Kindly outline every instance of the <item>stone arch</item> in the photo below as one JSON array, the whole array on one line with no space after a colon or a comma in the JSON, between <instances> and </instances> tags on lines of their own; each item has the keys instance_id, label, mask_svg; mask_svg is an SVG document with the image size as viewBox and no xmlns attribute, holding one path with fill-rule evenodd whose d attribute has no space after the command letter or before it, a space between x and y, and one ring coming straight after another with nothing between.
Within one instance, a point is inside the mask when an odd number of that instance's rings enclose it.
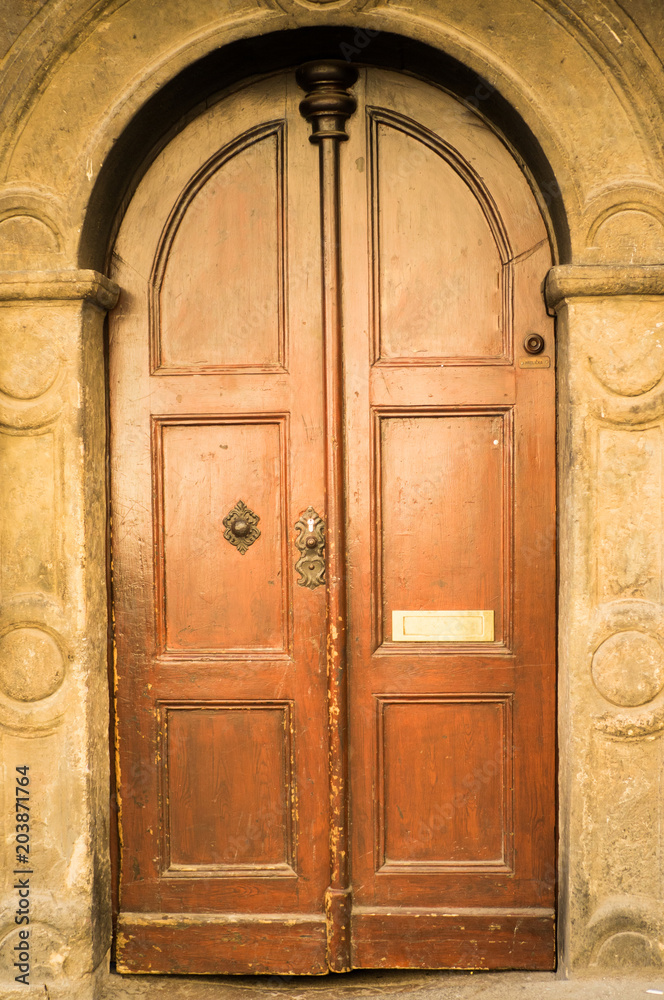
<instances>
[{"instance_id":1,"label":"stone arch","mask_svg":"<svg viewBox=\"0 0 664 1000\"><path fill-rule=\"evenodd\" d=\"M502 0L493 5L489 19L472 5L443 18L425 2L407 14L383 3L354 5L351 17L348 4L282 0L263 10L249 0L225 18L201 5L184 14L175 0L162 5L159 33L149 30L149 5L139 0L128 14L123 6L109 0L92 16L74 18L73 7L55 50L40 70L40 84L7 105L3 118L13 126L0 150L0 166L7 181L36 173L57 195L66 190L70 234L82 228L82 239L72 239L65 251L71 266L99 266L104 227L99 214L119 197L117 173L132 146L136 155L166 139L165 102L171 102L171 112L192 113L191 94L204 100L219 87L221 68L227 82L251 67L267 68L265 37L280 50L271 60L281 66L298 61L296 36L304 46L326 29L326 46L359 61L412 60L417 45L428 48L434 71L419 64L423 47L415 58L423 75L454 83L471 102L479 101L528 161L554 225L560 262L600 262L602 256L587 247L587 234L594 224L593 203L613 186L617 205L624 200L619 181L627 175L650 188L660 206L664 204L664 180L657 142L663 124L652 103L644 113L644 94L635 83L635 74L646 75L651 92L660 90L653 53L633 23L618 19L618 5L602 0L606 18L575 15L559 0L519 0L519 33L511 5ZM604 114L593 122L594 148L584 148L588 132L587 105L602 107ZM563 95L557 87L561 67L580 84ZM47 46L48 20L43 18L41 42ZM21 64L20 37L12 69ZM614 142L618 130L625 141ZM48 157L39 154L40 143Z\"/></svg>"},{"instance_id":2,"label":"stone arch","mask_svg":"<svg viewBox=\"0 0 664 1000\"><path fill-rule=\"evenodd\" d=\"M335 26L302 28L234 41L189 64L148 98L115 141L97 173L87 206L78 249L78 266L105 270L105 255L134 188L154 156L206 102L214 101L219 93L245 79L248 61L257 63L263 72L273 72L305 62L313 53L324 58L349 57L361 64L398 68L449 90L470 108L490 122L507 139L531 183L549 230L556 261L570 256L570 236L565 205L556 176L539 141L521 115L492 84L445 51L405 35Z\"/></svg>"}]
</instances>

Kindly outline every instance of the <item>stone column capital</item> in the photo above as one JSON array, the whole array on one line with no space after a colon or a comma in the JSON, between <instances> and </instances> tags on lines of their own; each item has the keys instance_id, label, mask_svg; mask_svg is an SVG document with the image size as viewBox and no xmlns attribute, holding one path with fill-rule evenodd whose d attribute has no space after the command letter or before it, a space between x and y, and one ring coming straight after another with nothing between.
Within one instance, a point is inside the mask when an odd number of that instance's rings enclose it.
<instances>
[{"instance_id":1,"label":"stone column capital","mask_svg":"<svg viewBox=\"0 0 664 1000\"><path fill-rule=\"evenodd\" d=\"M13 301L88 301L102 310L111 310L115 305L119 295L119 286L98 271L83 269L63 270L15 271L0 271L0 302Z\"/></svg>"},{"instance_id":2,"label":"stone column capital","mask_svg":"<svg viewBox=\"0 0 664 1000\"><path fill-rule=\"evenodd\" d=\"M632 295L647 297L664 295L664 264L643 266L627 265L563 265L555 266L548 272L545 284L545 295L547 306L556 311L569 299L578 298L605 297Z\"/></svg>"}]
</instances>

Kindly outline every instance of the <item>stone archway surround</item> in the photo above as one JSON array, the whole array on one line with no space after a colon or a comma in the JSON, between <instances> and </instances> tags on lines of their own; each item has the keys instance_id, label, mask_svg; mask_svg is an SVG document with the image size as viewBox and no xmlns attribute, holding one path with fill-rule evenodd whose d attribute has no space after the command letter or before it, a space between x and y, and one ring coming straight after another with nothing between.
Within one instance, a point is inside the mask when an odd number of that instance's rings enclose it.
<instances>
[{"instance_id":1,"label":"stone archway surround","mask_svg":"<svg viewBox=\"0 0 664 1000\"><path fill-rule=\"evenodd\" d=\"M559 263L547 278L546 298L558 316L559 428L559 699L560 965L573 973L591 965L661 965L663 948L660 775L664 724L663 472L664 370L664 172L656 137L661 136L664 78L657 54L616 2L591 0L583 17L559 0L498 0L446 14L436 2L347 4L280 0L280 4L161 2L158 25L149 0L90 4L50 0L18 36L2 64L4 103L0 113L0 445L3 526L0 530L0 757L3 763L2 910L0 914L0 997L37 995L93 998L106 967L110 939L107 696L104 313L115 304L117 290L99 271L105 248L80 243L97 175L139 107L182 69L222 44L265 32L321 24L357 24L354 59L368 58L374 32L391 31L452 55L479 76L467 101L481 107L486 89L496 88L536 136L556 179L539 190L544 205L561 198L569 227L569 245L559 238ZM30 886L32 966L29 991L15 980L14 810L16 766L30 766L31 838L36 863Z\"/></svg>"}]
</instances>

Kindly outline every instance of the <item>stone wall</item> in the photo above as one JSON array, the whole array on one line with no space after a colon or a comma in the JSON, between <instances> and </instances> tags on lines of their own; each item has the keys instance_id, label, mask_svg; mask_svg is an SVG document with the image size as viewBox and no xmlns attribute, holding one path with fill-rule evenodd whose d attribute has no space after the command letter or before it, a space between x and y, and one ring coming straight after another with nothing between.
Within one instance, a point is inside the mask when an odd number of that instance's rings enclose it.
<instances>
[{"instance_id":1,"label":"stone wall","mask_svg":"<svg viewBox=\"0 0 664 1000\"><path fill-rule=\"evenodd\" d=\"M15 1L0 12L0 596L0 756L3 790L0 800L0 997L37 996L93 998L109 957L110 922L105 450L103 315L115 302L116 290L102 275L115 220L148 152L178 123L168 120L169 107L193 114L210 78L193 70L222 47L271 33L344 26L353 59L371 62L396 35L430 48L431 64L453 58L467 70L460 96L489 116L510 108L508 136L537 189L559 264L548 278L547 297L558 316L559 425L560 927L561 967L575 974L588 967L661 965L664 946L660 783L664 706L664 622L662 533L664 376L664 162L661 156L664 102L664 8L654 0L631 0L628 16L617 0L471 0L461 4L443 0L56 0ZM30 988L15 982L12 955L19 928L14 921L15 767L28 765L34 869L30 889L33 962ZM260 70L245 47L246 73Z\"/></svg>"}]
</instances>

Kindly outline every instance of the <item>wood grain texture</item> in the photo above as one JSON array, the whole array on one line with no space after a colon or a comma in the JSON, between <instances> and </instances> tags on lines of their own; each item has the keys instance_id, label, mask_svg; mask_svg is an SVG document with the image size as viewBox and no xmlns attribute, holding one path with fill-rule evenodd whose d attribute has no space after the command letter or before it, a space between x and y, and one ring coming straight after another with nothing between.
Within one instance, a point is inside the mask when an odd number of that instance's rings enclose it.
<instances>
[{"instance_id":1,"label":"wood grain texture","mask_svg":"<svg viewBox=\"0 0 664 1000\"><path fill-rule=\"evenodd\" d=\"M353 908L353 963L378 966L553 967L555 938L552 918L535 917L531 941L517 956L512 950L513 923L498 946L492 945L493 908L552 909L555 899L555 500L554 369L520 369L526 335L540 332L553 359L553 329L541 296L541 282L551 262L544 228L520 173L499 139L449 96L404 82L396 73L367 71L357 110L367 129L353 131L347 148L354 168L344 173L343 204L362 205L342 226L343 253L355 264L345 272L346 402L349 433L347 485ZM390 642L393 610L493 610L495 642ZM450 933L415 916L402 923L400 910L479 907L475 928ZM376 140L373 167L361 170L367 131ZM510 304L496 292L499 270L509 274ZM469 960L464 936L487 943ZM413 289L412 311L396 304ZM376 911L376 918L360 918L357 912ZM422 145L416 165L409 160Z\"/></svg>"},{"instance_id":2,"label":"wood grain texture","mask_svg":"<svg viewBox=\"0 0 664 1000\"><path fill-rule=\"evenodd\" d=\"M394 609L425 610L494 610L495 642L503 644L510 631L509 604L505 594L510 581L512 505L512 409L496 412L458 408L453 410L375 411L375 491L377 518L375 548L377 556L376 593L381 595L382 614L377 623L376 644L391 640L391 614Z\"/></svg>"},{"instance_id":3,"label":"wood grain texture","mask_svg":"<svg viewBox=\"0 0 664 1000\"><path fill-rule=\"evenodd\" d=\"M410 695L377 697L377 773L376 860L378 873L461 871L512 871L513 821L511 739L511 699L507 696L459 696Z\"/></svg>"},{"instance_id":4,"label":"wood grain texture","mask_svg":"<svg viewBox=\"0 0 664 1000\"><path fill-rule=\"evenodd\" d=\"M122 913L118 928L117 953L117 968L120 973L187 974L208 974L214 971L222 971L227 974L322 975L328 971L325 959L326 938L324 917L313 914L287 918L278 914L258 914L254 917L206 915L193 919L184 914L173 913L170 917L160 914ZM211 956L216 958L212 968Z\"/></svg>"},{"instance_id":5,"label":"wood grain texture","mask_svg":"<svg viewBox=\"0 0 664 1000\"><path fill-rule=\"evenodd\" d=\"M263 414L241 418L153 418L155 490L155 542L158 550L157 583L161 651L168 653L201 652L247 653L251 651L288 654L290 645L289 622L290 551L287 545L287 508L288 414L275 415ZM259 516L261 536L243 556L224 538L224 518L240 499ZM234 579L234 588L228 588L228 579ZM242 594L241 606L237 602L238 593Z\"/></svg>"},{"instance_id":6,"label":"wood grain texture","mask_svg":"<svg viewBox=\"0 0 664 1000\"><path fill-rule=\"evenodd\" d=\"M296 81L284 76L232 93L187 126L151 165L128 210L116 249L115 271L122 287L122 304L111 319L110 349L113 552L117 664L120 825L123 841L119 915L141 911L179 914L282 913L283 920L317 912L324 933L324 893L329 880L326 677L324 592L294 587L294 524L306 508L324 506L324 457L320 295L311 295L308 261L319 240L318 201L312 181L306 125L279 131L274 122L298 121ZM163 370L151 363L150 292L173 220L197 185L200 189L178 222L193 254L180 290L189 304L178 318L189 355L171 355L172 367ZM282 281L289 297L288 322L299 332L288 353L288 370L258 370L268 355L251 355L254 327L248 301L269 324L276 320L275 306L264 312L266 281L275 290L281 252L274 222L277 136L283 137L283 213L291 221ZM259 515L260 536L243 555L224 538L224 517L240 499ZM225 946L208 950L208 971L237 971L240 959ZM196 197L211 198L209 226L197 214ZM240 950L247 963L258 962L262 949L260 933L253 953ZM216 351L228 343L230 320L236 350L232 357ZM251 270L255 243L264 283ZM193 957L190 971L204 971ZM202 271L194 257L204 254ZM198 222L187 223L190 208ZM177 235L170 249L179 254Z\"/></svg>"},{"instance_id":7,"label":"wood grain texture","mask_svg":"<svg viewBox=\"0 0 664 1000\"><path fill-rule=\"evenodd\" d=\"M368 108L372 181L372 205L373 323L376 361L405 364L447 359L472 363L496 361L507 355L511 341L511 248L508 235L487 187L472 165L433 132L394 112ZM435 295L431 276L436 275Z\"/></svg>"},{"instance_id":8,"label":"wood grain texture","mask_svg":"<svg viewBox=\"0 0 664 1000\"><path fill-rule=\"evenodd\" d=\"M395 907L383 910L355 909L352 922L354 966L362 968L423 968L488 969L495 968L547 970L555 965L554 934L554 913L552 909L517 910L460 908L453 910L400 909Z\"/></svg>"}]
</instances>

